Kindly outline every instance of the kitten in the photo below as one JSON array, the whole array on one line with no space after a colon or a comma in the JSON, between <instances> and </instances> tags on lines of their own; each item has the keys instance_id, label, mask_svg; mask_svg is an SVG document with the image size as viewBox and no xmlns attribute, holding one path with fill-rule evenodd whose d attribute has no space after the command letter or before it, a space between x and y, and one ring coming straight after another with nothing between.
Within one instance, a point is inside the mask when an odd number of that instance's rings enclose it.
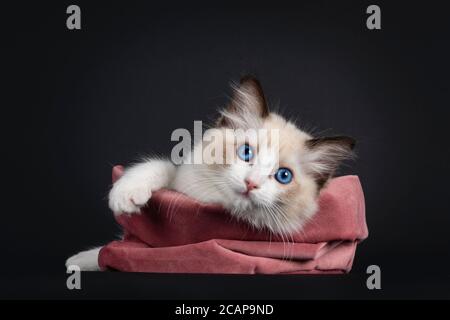
<instances>
[{"instance_id":1,"label":"kitten","mask_svg":"<svg viewBox=\"0 0 450 320\"><path fill-rule=\"evenodd\" d=\"M224 132L222 141L214 141L215 144L225 146L221 155L224 159L228 157L230 152L237 156L235 161L222 164L183 164L176 166L169 160L151 159L128 168L120 179L115 182L109 194L109 206L116 215L137 213L149 201L153 192L162 188L174 189L202 202L220 204L238 219L259 229L266 229L275 234L286 237L299 230L318 210L317 198L320 191L332 176L341 161L352 157L355 142L351 137L340 136L320 138L314 138L278 114L269 112L262 88L258 80L251 76L244 76L238 86L233 87L233 97L228 107L222 110L214 130ZM224 133L228 129L240 130L257 129L277 130L278 136L277 143L266 143L269 148L260 148L261 141L251 144L247 136L236 133L233 137ZM82 270L98 270L98 249L82 252L67 260L66 265L74 264L79 265ZM207 143L208 130L203 139L195 145L191 154L186 155L187 159L201 152Z\"/></svg>"}]
</instances>

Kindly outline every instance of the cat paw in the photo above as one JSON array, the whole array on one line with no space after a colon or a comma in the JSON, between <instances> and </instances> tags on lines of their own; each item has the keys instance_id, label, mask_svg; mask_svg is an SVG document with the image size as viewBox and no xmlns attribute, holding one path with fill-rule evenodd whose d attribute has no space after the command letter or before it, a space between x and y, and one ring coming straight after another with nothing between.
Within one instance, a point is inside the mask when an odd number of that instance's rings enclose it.
<instances>
[{"instance_id":1,"label":"cat paw","mask_svg":"<svg viewBox=\"0 0 450 320\"><path fill-rule=\"evenodd\" d=\"M110 192L109 197L109 206L116 216L125 213L129 214L136 213L140 213L140 208L146 205L150 198L152 194L151 189L148 185L141 182L128 181L119 179L114 185Z\"/></svg>"}]
</instances>

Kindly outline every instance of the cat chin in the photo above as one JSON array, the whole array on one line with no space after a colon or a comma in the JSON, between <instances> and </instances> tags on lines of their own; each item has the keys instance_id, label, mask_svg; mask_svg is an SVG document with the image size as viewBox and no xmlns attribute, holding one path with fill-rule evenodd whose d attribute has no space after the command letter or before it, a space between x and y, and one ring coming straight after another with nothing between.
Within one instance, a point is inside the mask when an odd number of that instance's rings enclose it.
<instances>
[{"instance_id":1,"label":"cat chin","mask_svg":"<svg viewBox=\"0 0 450 320\"><path fill-rule=\"evenodd\" d=\"M241 214L245 214L245 212L257 211L260 207L264 206L263 205L254 194L246 195L242 193L237 193L236 191L235 195L232 200L227 203L224 205L229 211L234 212L238 212Z\"/></svg>"},{"instance_id":2,"label":"cat chin","mask_svg":"<svg viewBox=\"0 0 450 320\"><path fill-rule=\"evenodd\" d=\"M289 219L281 223L280 219L274 217L261 209L265 207L274 208L269 204L259 200L253 194L253 200L250 198L244 197L240 195L233 201L228 202L224 207L236 218L247 223L257 230L267 230L273 234L278 235L282 237L286 237L302 229L304 225L317 210L317 204L313 202L306 206L302 211L305 215L293 215L289 217Z\"/></svg>"},{"instance_id":3,"label":"cat chin","mask_svg":"<svg viewBox=\"0 0 450 320\"><path fill-rule=\"evenodd\" d=\"M255 193L251 192L249 193L244 190L234 190L235 198L239 201L241 201L245 203L249 203L251 205L258 205L258 202L259 204L258 198Z\"/></svg>"},{"instance_id":4,"label":"cat chin","mask_svg":"<svg viewBox=\"0 0 450 320\"><path fill-rule=\"evenodd\" d=\"M231 202L226 205L227 209L232 212L242 212L247 211L252 209L254 205L253 204L251 200L247 198L245 198L241 195L237 195Z\"/></svg>"}]
</instances>

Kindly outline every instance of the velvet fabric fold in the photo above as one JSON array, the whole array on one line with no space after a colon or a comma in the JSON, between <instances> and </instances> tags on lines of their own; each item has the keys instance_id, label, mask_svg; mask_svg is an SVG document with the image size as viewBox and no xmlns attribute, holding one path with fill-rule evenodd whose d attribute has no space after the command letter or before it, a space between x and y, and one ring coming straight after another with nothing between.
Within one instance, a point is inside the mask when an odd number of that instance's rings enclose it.
<instances>
[{"instance_id":1,"label":"velvet fabric fold","mask_svg":"<svg viewBox=\"0 0 450 320\"><path fill-rule=\"evenodd\" d=\"M321 192L319 198L319 212L305 226L302 230L287 238L276 237L268 232L255 230L245 223L238 221L219 206L204 204L172 190L162 190L154 193L146 208L139 214L117 216L116 220L122 226L124 233L122 240L112 242L102 248L99 255L99 264L102 269L110 269L128 272L256 274L296 274L345 273L351 270L357 244L368 236L365 214L364 196L361 185L357 176L344 176L333 179ZM123 171L122 167L116 165L113 169L113 181L119 178Z\"/></svg>"}]
</instances>

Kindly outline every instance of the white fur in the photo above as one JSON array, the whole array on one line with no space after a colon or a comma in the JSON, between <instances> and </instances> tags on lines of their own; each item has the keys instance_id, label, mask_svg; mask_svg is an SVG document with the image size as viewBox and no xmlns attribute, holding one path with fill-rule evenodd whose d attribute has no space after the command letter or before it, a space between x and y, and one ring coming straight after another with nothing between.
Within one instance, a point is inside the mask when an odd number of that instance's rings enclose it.
<instances>
[{"instance_id":1,"label":"white fur","mask_svg":"<svg viewBox=\"0 0 450 320\"><path fill-rule=\"evenodd\" d=\"M149 159L144 162L136 165L126 170L124 174L119 180L115 182L109 194L109 206L113 212L117 215L124 213L136 213L140 212L140 208L146 204L151 197L152 192L168 186L175 174L175 166L169 161L158 159Z\"/></svg>"},{"instance_id":2,"label":"white fur","mask_svg":"<svg viewBox=\"0 0 450 320\"><path fill-rule=\"evenodd\" d=\"M67 259L65 264L67 268L72 265L78 266L79 267L81 271L99 271L100 269L98 262L98 257L101 247L97 247L99 248L90 249L92 250L83 251Z\"/></svg>"},{"instance_id":3,"label":"white fur","mask_svg":"<svg viewBox=\"0 0 450 320\"><path fill-rule=\"evenodd\" d=\"M208 164L189 165L185 164L177 168L177 172L170 188L183 193L202 202L219 204L231 212L235 217L248 223L257 229L266 228L277 234L287 234L298 228L299 224L294 221L288 224L283 224L265 210L271 208L277 200L282 191L278 182L272 176L278 168L277 150L268 148L265 152L256 155L252 164L238 159L232 164L223 168L223 170L212 170ZM259 188L254 190L246 197L242 195L246 190L245 179L249 179L258 184ZM197 144L192 152L201 152L201 145Z\"/></svg>"}]
</instances>

